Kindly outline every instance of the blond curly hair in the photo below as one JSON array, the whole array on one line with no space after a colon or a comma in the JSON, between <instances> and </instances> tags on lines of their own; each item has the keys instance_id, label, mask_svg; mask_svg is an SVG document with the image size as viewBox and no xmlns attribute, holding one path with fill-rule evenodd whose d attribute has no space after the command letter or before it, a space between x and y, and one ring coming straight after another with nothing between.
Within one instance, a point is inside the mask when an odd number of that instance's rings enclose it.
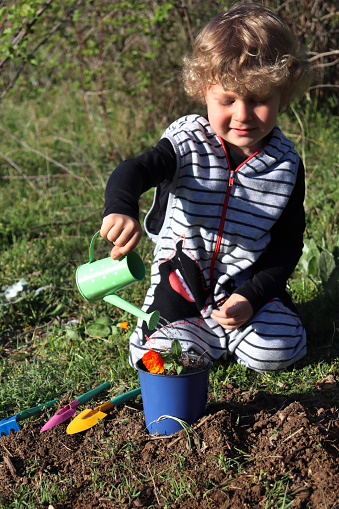
<instances>
[{"instance_id":1,"label":"blond curly hair","mask_svg":"<svg viewBox=\"0 0 339 509\"><path fill-rule=\"evenodd\" d=\"M262 5L250 3L241 3L234 6L227 12L218 15L209 22L197 36L193 46L193 51L191 55L184 57L183 66L183 77L185 90L187 94L199 103L205 103L205 92L212 84L220 84L223 88L245 96L265 97L273 90L279 89L281 93L280 111L287 109L292 99L304 94L308 87L311 79L310 65L304 54L297 54L295 39L290 31L275 13Z\"/></svg>"}]
</instances>

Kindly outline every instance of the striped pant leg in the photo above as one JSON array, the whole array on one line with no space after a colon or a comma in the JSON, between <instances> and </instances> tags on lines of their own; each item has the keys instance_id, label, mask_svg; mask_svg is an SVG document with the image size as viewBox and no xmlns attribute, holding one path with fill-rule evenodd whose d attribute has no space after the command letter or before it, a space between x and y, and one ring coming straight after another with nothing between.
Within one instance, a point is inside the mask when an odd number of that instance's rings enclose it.
<instances>
[{"instance_id":1,"label":"striped pant leg","mask_svg":"<svg viewBox=\"0 0 339 509\"><path fill-rule=\"evenodd\" d=\"M134 368L137 362L147 350L152 349L156 351L169 351L171 346L172 339L176 338L180 341L183 351L193 351L199 354L204 354L212 360L227 355L227 339L224 329L211 319L208 320L211 326L210 328L202 317L184 319L178 320L154 332L149 338L145 338L141 327L142 321L130 336L130 353L129 362Z\"/></svg>"},{"instance_id":2,"label":"striped pant leg","mask_svg":"<svg viewBox=\"0 0 339 509\"><path fill-rule=\"evenodd\" d=\"M279 299L273 299L262 308L244 327L228 333L228 351L229 355L234 357L237 362L256 371L272 371L284 369L306 355L306 333L298 316L281 302Z\"/></svg>"}]
</instances>

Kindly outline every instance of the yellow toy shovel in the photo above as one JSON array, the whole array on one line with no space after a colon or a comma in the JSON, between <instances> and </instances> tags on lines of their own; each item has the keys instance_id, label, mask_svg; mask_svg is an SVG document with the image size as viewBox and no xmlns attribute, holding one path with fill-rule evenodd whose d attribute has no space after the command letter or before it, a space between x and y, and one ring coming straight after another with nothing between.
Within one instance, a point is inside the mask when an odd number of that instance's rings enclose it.
<instances>
[{"instance_id":1,"label":"yellow toy shovel","mask_svg":"<svg viewBox=\"0 0 339 509\"><path fill-rule=\"evenodd\" d=\"M67 434L74 434L89 429L97 424L101 420L107 416L106 412L110 410L115 406L122 404L133 398L137 396L141 393L141 389L137 388L114 398L93 409L85 409L72 420L68 426L66 430Z\"/></svg>"}]
</instances>

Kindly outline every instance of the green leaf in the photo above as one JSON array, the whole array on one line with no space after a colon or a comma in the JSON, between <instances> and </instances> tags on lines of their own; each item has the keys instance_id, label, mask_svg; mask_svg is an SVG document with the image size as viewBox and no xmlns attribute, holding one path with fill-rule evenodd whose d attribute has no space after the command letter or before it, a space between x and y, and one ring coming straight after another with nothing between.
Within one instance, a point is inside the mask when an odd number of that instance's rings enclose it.
<instances>
[{"instance_id":1,"label":"green leaf","mask_svg":"<svg viewBox=\"0 0 339 509\"><path fill-rule=\"evenodd\" d=\"M91 323L87 325L85 330L87 334L91 336L103 338L108 337L111 333L111 327L106 326L108 325L92 322Z\"/></svg>"},{"instance_id":2,"label":"green leaf","mask_svg":"<svg viewBox=\"0 0 339 509\"><path fill-rule=\"evenodd\" d=\"M320 255L318 265L319 277L324 285L326 285L327 281L328 281L331 274L335 267L335 261L333 255L327 251L323 251Z\"/></svg>"},{"instance_id":3,"label":"green leaf","mask_svg":"<svg viewBox=\"0 0 339 509\"><path fill-rule=\"evenodd\" d=\"M307 275L317 277L318 275L318 257L314 256L310 258L307 265Z\"/></svg>"},{"instance_id":4,"label":"green leaf","mask_svg":"<svg viewBox=\"0 0 339 509\"><path fill-rule=\"evenodd\" d=\"M72 329L66 329L66 336L71 339L78 340L76 339L81 339L81 337L76 330Z\"/></svg>"},{"instance_id":5,"label":"green leaf","mask_svg":"<svg viewBox=\"0 0 339 509\"><path fill-rule=\"evenodd\" d=\"M174 357L178 359L179 359L182 353L182 348L180 343L178 339L173 339L171 343L171 351Z\"/></svg>"},{"instance_id":6,"label":"green leaf","mask_svg":"<svg viewBox=\"0 0 339 509\"><path fill-rule=\"evenodd\" d=\"M339 294L339 266L336 266L332 272L331 273L326 285L326 289L329 293L332 296L336 296L334 295Z\"/></svg>"},{"instance_id":7,"label":"green leaf","mask_svg":"<svg viewBox=\"0 0 339 509\"><path fill-rule=\"evenodd\" d=\"M310 239L306 239L304 240L303 255L308 255L310 251L310 250L314 250L318 252L319 255L319 250L317 247L315 242L313 238Z\"/></svg>"},{"instance_id":8,"label":"green leaf","mask_svg":"<svg viewBox=\"0 0 339 509\"><path fill-rule=\"evenodd\" d=\"M178 375L183 371L184 367L183 365L177 365L176 370Z\"/></svg>"},{"instance_id":9,"label":"green leaf","mask_svg":"<svg viewBox=\"0 0 339 509\"><path fill-rule=\"evenodd\" d=\"M114 324L114 320L111 318L107 316L103 316L96 319L92 322L91 323L107 325L108 326L110 326Z\"/></svg>"},{"instance_id":10,"label":"green leaf","mask_svg":"<svg viewBox=\"0 0 339 509\"><path fill-rule=\"evenodd\" d=\"M47 312L47 316L55 316L59 314L60 314L64 307L65 306L61 303L59 303L54 310L48 313Z\"/></svg>"}]
</instances>

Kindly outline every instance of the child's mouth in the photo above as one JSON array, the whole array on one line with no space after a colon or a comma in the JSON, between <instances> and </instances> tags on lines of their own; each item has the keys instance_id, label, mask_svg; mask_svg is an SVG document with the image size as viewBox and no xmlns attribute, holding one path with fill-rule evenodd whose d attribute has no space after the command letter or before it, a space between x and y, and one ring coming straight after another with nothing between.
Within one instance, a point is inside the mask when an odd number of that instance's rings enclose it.
<instances>
[{"instance_id":1,"label":"child's mouth","mask_svg":"<svg viewBox=\"0 0 339 509\"><path fill-rule=\"evenodd\" d=\"M232 129L234 133L240 136L244 136L249 135L252 131L252 129L238 129L234 128Z\"/></svg>"}]
</instances>

